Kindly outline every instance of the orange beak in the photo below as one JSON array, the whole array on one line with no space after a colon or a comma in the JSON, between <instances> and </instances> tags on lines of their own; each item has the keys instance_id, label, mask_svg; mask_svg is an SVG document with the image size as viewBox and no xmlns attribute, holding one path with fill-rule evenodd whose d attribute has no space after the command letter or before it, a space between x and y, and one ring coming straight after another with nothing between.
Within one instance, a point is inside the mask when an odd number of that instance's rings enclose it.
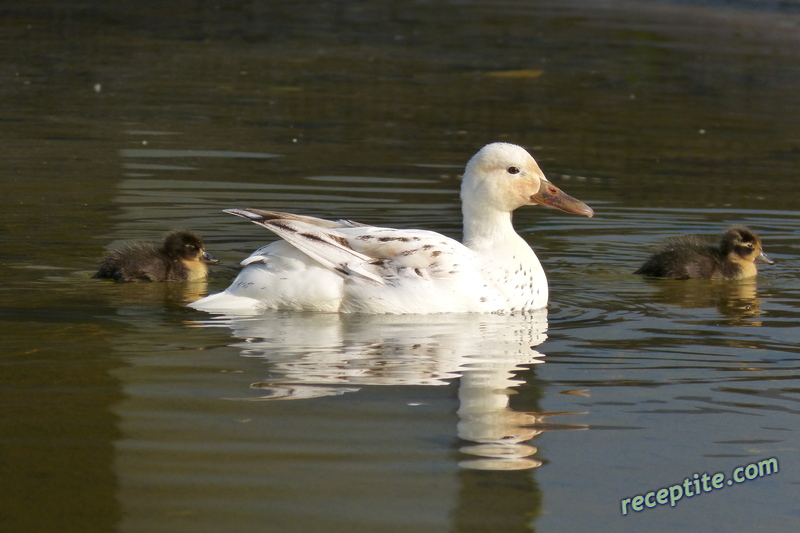
<instances>
[{"instance_id":1,"label":"orange beak","mask_svg":"<svg viewBox=\"0 0 800 533\"><path fill-rule=\"evenodd\" d=\"M569 213L592 217L595 213L590 207L583 202L566 194L557 187L546 181L542 181L541 185L538 192L530 197L531 203L549 206Z\"/></svg>"}]
</instances>

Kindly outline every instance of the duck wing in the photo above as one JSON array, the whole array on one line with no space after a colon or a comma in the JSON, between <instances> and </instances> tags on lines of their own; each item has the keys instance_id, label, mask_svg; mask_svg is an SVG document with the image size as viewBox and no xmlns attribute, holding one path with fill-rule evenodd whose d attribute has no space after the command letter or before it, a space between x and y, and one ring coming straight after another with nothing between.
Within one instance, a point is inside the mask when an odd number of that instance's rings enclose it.
<instances>
[{"instance_id":1,"label":"duck wing","mask_svg":"<svg viewBox=\"0 0 800 533\"><path fill-rule=\"evenodd\" d=\"M470 262L463 256L473 254L459 242L431 231L374 227L347 220L331 221L317 218L265 210L249 209L226 209L228 213L245 218L268 229L324 267L346 278L356 276L380 284L395 284L402 278L412 276L427 279L433 279L458 273L460 264ZM256 251L244 261L245 265L264 260L271 254L269 245Z\"/></svg>"},{"instance_id":2,"label":"duck wing","mask_svg":"<svg viewBox=\"0 0 800 533\"><path fill-rule=\"evenodd\" d=\"M256 312L267 308L310 310L347 313L392 314L454 312L497 312L531 307L534 297L546 304L546 287L528 295L520 284L533 283L533 278L517 281L505 278L518 274L527 276L531 273L502 271L500 280L490 272L492 264L456 240L432 231L375 227L344 220L333 221L277 212L248 209L228 209L228 213L245 218L277 234L281 239L259 249L241 263L246 266L225 291L209 296L191 304L193 308L213 312ZM516 300L509 300L509 280L512 284Z\"/></svg>"},{"instance_id":3,"label":"duck wing","mask_svg":"<svg viewBox=\"0 0 800 533\"><path fill-rule=\"evenodd\" d=\"M323 228L358 227L363 227L368 225L348 220L344 220L332 221L315 217L300 215L289 213L257 209L253 208L248 208L244 209L223 209L224 212L245 218L257 223L275 220L291 220L305 223Z\"/></svg>"},{"instance_id":4,"label":"duck wing","mask_svg":"<svg viewBox=\"0 0 800 533\"><path fill-rule=\"evenodd\" d=\"M227 209L225 212L246 218L258 225L267 228L324 267L346 276L355 274L379 283L383 283L382 279L363 267L373 258L356 251L350 246L346 238L333 230L348 225L346 221L335 222L317 218L277 212L248 209ZM252 263L257 258L268 252L264 246L248 258L247 264Z\"/></svg>"}]
</instances>

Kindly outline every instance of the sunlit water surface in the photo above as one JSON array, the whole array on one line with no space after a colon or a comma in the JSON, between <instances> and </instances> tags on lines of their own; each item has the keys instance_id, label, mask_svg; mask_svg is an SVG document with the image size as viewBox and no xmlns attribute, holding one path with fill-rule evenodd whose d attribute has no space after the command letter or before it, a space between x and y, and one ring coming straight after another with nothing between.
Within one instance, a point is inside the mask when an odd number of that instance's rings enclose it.
<instances>
[{"instance_id":1,"label":"sunlit water surface","mask_svg":"<svg viewBox=\"0 0 800 533\"><path fill-rule=\"evenodd\" d=\"M3 274L1 411L2 531L677 531L794 531L800 523L798 445L800 323L798 146L799 18L790 5L630 3L483 4L474 1L448 9L395 1L380 9L347 5L307 11L256 2L249 8L191 6L182 12L69 7L47 12L23 5L9 11L2 44L14 84L2 88L6 207L2 215ZM551 306L530 315L359 316L271 311L255 317L213 316L186 308L185 303L227 287L246 254L274 237L220 209L250 206L403 227L432 229L460 237L459 176L468 157L483 144L500 138L530 147L551 181L595 208L596 218L586 219L539 207L519 210L514 224L537 252L550 278ZM732 222L758 230L775 265L763 265L758 279L734 282L644 280L632 274L659 240L682 232L715 235ZM89 279L103 250L129 239L156 239L171 226L196 229L219 259L208 282L122 285ZM620 501L670 486L774 457L780 472L623 516Z\"/></svg>"}]
</instances>

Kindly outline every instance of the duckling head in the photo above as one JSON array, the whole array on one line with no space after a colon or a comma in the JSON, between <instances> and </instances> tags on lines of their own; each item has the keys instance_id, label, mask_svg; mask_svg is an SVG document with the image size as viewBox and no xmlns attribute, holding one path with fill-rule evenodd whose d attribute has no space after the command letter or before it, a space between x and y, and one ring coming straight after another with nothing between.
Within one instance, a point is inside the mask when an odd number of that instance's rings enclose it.
<instances>
[{"instance_id":1,"label":"duckling head","mask_svg":"<svg viewBox=\"0 0 800 533\"><path fill-rule=\"evenodd\" d=\"M185 263L198 262L216 263L220 261L211 254L205 251L202 238L197 234L191 231L185 230L173 230L165 236L162 249L166 255L175 260L180 260Z\"/></svg>"},{"instance_id":2,"label":"duckling head","mask_svg":"<svg viewBox=\"0 0 800 533\"><path fill-rule=\"evenodd\" d=\"M742 263L751 263L758 261L770 264L774 263L763 251L762 243L757 234L745 226L735 225L727 229L723 235L720 248L724 256L729 258L734 261Z\"/></svg>"}]
</instances>

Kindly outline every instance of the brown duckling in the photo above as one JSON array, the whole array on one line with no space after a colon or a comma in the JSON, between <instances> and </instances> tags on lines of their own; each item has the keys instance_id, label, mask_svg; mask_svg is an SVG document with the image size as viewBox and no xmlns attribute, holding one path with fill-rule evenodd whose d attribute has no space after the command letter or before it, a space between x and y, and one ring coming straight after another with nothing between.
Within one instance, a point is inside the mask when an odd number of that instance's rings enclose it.
<instances>
[{"instance_id":1,"label":"brown duckling","mask_svg":"<svg viewBox=\"0 0 800 533\"><path fill-rule=\"evenodd\" d=\"M190 281L204 279L207 275L207 263L215 263L219 260L204 250L203 240L198 234L185 230L173 230L164 237L163 243L139 242L126 243L107 254L101 262L99 270L92 278L109 278L121 282L144 281Z\"/></svg>"},{"instance_id":2,"label":"brown duckling","mask_svg":"<svg viewBox=\"0 0 800 533\"><path fill-rule=\"evenodd\" d=\"M763 252L761 240L753 231L742 225L735 225L728 228L723 235L719 246L715 246L702 237L695 235L687 235L670 238L660 245L653 254L635 273L653 277L680 279L711 279L736 280L757 276L756 261L774 264Z\"/></svg>"}]
</instances>

